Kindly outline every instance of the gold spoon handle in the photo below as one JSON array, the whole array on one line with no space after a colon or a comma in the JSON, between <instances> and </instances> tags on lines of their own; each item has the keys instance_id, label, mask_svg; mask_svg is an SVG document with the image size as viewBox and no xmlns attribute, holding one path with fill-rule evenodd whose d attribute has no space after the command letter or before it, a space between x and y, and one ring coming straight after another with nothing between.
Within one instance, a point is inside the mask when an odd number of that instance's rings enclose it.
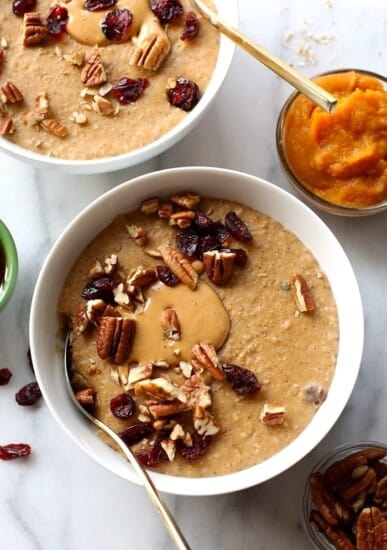
<instances>
[{"instance_id":1,"label":"gold spoon handle","mask_svg":"<svg viewBox=\"0 0 387 550\"><path fill-rule=\"evenodd\" d=\"M132 451L118 435L115 431L87 411L77 400L72 389L68 371L69 363L69 345L70 333L68 333L65 344L64 356L65 376L66 383L69 395L72 401L79 411L92 422L112 438L122 450L145 489L161 517L175 545L178 550L191 550L189 545L168 508L166 504L160 496L153 482L146 469L137 459Z\"/></svg>"},{"instance_id":2,"label":"gold spoon handle","mask_svg":"<svg viewBox=\"0 0 387 550\"><path fill-rule=\"evenodd\" d=\"M258 44L225 22L204 3L203 0L191 0L204 17L217 29L258 60L305 95L325 111L329 113L335 109L338 100L331 94L322 88Z\"/></svg>"}]
</instances>

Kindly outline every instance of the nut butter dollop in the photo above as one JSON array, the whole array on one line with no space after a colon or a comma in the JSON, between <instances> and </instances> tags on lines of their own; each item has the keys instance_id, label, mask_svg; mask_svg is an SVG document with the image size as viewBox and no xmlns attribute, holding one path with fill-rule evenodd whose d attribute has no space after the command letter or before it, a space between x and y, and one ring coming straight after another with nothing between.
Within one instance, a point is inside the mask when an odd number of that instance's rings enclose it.
<instances>
[{"instance_id":1,"label":"nut butter dollop","mask_svg":"<svg viewBox=\"0 0 387 550\"><path fill-rule=\"evenodd\" d=\"M67 9L69 18L67 23L66 30L77 42L91 46L105 46L110 43L102 32L101 24L109 12L119 9L128 9L132 15L132 23L130 28L129 39L137 35L144 25L158 25L158 21L150 9L148 0L118 0L114 7L104 10L92 12L84 9L85 0L62 0L61 4Z\"/></svg>"},{"instance_id":2,"label":"nut butter dollop","mask_svg":"<svg viewBox=\"0 0 387 550\"><path fill-rule=\"evenodd\" d=\"M214 290L208 284L200 283L194 292L183 284L173 287L157 284L151 287L147 292L148 299L144 311L136 315L136 335L128 362L147 362L162 359L172 364L177 364L180 360L188 361L192 358L192 346L201 341L205 341L214 345L216 349L220 348L227 338L230 328L230 320L221 300ZM180 324L181 336L179 340L173 341L164 337L161 325L161 314L167 308L173 308L176 312Z\"/></svg>"}]
</instances>

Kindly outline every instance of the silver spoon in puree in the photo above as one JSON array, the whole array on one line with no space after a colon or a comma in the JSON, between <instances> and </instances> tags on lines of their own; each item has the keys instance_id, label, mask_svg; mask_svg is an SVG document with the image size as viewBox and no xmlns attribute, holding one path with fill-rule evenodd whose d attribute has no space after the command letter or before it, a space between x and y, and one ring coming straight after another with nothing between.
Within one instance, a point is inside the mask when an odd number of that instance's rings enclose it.
<instances>
[{"instance_id":1,"label":"silver spoon in puree","mask_svg":"<svg viewBox=\"0 0 387 550\"><path fill-rule=\"evenodd\" d=\"M134 453L112 429L100 420L94 416L79 403L74 394L70 379L69 371L71 367L70 338L71 332L68 332L65 340L64 359L64 369L66 385L69 395L73 403L82 414L91 422L97 426L112 438L122 451L132 467L162 519L170 535L178 550L190 550L190 547L167 506L160 496L151 478L143 465L137 459Z\"/></svg>"},{"instance_id":2,"label":"silver spoon in puree","mask_svg":"<svg viewBox=\"0 0 387 550\"><path fill-rule=\"evenodd\" d=\"M207 6L203 0L190 0L193 4L204 17L216 28L223 34L269 68L279 76L301 92L317 105L325 111L329 113L333 112L337 104L337 99L331 94L322 88L258 44L221 19L218 15Z\"/></svg>"}]
</instances>

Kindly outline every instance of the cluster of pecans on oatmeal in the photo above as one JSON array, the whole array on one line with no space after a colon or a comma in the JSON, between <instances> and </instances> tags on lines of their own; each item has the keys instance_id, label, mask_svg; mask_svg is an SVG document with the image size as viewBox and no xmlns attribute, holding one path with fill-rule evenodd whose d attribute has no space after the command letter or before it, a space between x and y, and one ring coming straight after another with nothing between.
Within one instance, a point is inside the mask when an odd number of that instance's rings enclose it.
<instances>
[{"instance_id":1,"label":"cluster of pecans on oatmeal","mask_svg":"<svg viewBox=\"0 0 387 550\"><path fill-rule=\"evenodd\" d=\"M157 261L157 265L137 265L129 267L121 264L119 252L98 258L88 267L88 281L81 293L84 302L72 321L73 339L93 341L94 350L110 371L110 379L121 389L109 397L111 414L117 419L131 422L118 433L127 444L134 447L136 454L143 463L152 468L167 460L173 462L178 455L190 461L198 459L208 450L214 437L222 433L222 418L217 417L213 409L213 385L218 393L225 384L241 399L255 400L261 389L261 384L254 372L241 365L224 362L218 353L228 334L215 343L204 339L195 340L189 351L189 357L180 358L187 335L178 311L179 289L187 289L189 295L198 296L201 288L209 286L222 289L234 283L240 272L249 268L249 248L253 243L253 236L246 224L234 211L228 211L223 220L213 219L211 211L204 212L200 207L200 197L193 193L180 193L167 199L151 198L141 204L141 214L144 218L155 219L175 230L173 246L170 241L149 245L150 236L145 224L130 223L126 226L128 236L145 256ZM172 356L155 356L145 361L132 361L131 356L138 337L138 324L160 289L167 287L171 289L167 303L150 328L173 351ZM299 315L314 314L315 304L312 293L302 273L289 275L289 297L295 304ZM256 399L256 421L270 430L283 426L287 404ZM97 407L101 397L97 389L78 377L75 366L74 387L78 401L86 406ZM327 393L320 387L313 385L307 387L305 399L317 405L325 399ZM211 308L213 304L207 300L206 307ZM206 310L201 321L205 325Z\"/></svg>"},{"instance_id":2,"label":"cluster of pecans on oatmeal","mask_svg":"<svg viewBox=\"0 0 387 550\"><path fill-rule=\"evenodd\" d=\"M194 43L201 40L201 19L192 11L188 11L179 0L121 0L117 8L117 0L58 0L51 5L45 0L13 0L8 8L10 13L3 15L6 24L15 20L15 27L21 35L2 36L3 25L0 16L0 134L24 145L30 142L31 148L45 153L44 132L62 141L88 135L88 130L97 129L96 114L108 128L107 118L112 121L129 116L128 107L140 100L148 117L153 104L156 114L160 109L159 104L165 103L162 116L167 116L168 106L184 112L191 111L201 98L202 90L197 82L172 71L178 55L194 60L196 56L191 52L198 46ZM59 145L51 150L56 157L75 153ZM24 77L25 65L33 67L31 81L26 83ZM53 75L48 76L47 58L53 51L57 60L50 61ZM27 129L36 131L36 139L17 137L23 132L28 134ZM156 77L171 56L165 75ZM167 122L162 122L155 138L165 131ZM62 85L68 86L70 95L62 95ZM116 47L124 48L119 56L113 52ZM146 135L138 138L140 147L146 140ZM181 120L177 117L171 117L171 125ZM55 89L55 72L60 79ZM122 120L118 131L122 132L125 124ZM159 97L163 85L163 98ZM144 93L148 96L144 104Z\"/></svg>"},{"instance_id":3,"label":"cluster of pecans on oatmeal","mask_svg":"<svg viewBox=\"0 0 387 550\"><path fill-rule=\"evenodd\" d=\"M324 472L318 471L312 473L309 480L312 500L315 507L310 514L310 520L335 548L342 550L368 550L385 549L387 540L387 464L385 460L387 453L386 448L376 447L366 447L334 462Z\"/></svg>"}]
</instances>

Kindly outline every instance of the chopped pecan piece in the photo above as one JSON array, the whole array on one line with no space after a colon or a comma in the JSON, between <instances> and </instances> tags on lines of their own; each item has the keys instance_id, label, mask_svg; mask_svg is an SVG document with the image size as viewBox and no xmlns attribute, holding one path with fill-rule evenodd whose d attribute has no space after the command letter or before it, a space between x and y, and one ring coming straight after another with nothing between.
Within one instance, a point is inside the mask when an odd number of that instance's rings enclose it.
<instances>
[{"instance_id":1,"label":"chopped pecan piece","mask_svg":"<svg viewBox=\"0 0 387 550\"><path fill-rule=\"evenodd\" d=\"M142 202L141 207L141 212L145 214L146 215L150 215L155 214L157 213L159 209L160 203L159 199L156 197L145 200L145 201Z\"/></svg>"},{"instance_id":2,"label":"chopped pecan piece","mask_svg":"<svg viewBox=\"0 0 387 550\"><path fill-rule=\"evenodd\" d=\"M178 278L187 286L193 290L197 287L198 281L198 274L187 259L176 249L166 244L164 244L159 247L160 252L165 263Z\"/></svg>"},{"instance_id":3,"label":"chopped pecan piece","mask_svg":"<svg viewBox=\"0 0 387 550\"><path fill-rule=\"evenodd\" d=\"M140 381L135 384L135 396L142 396L158 402L178 400L185 403L186 399L185 395L180 389L164 378L159 377L149 380L144 380Z\"/></svg>"},{"instance_id":4,"label":"chopped pecan piece","mask_svg":"<svg viewBox=\"0 0 387 550\"><path fill-rule=\"evenodd\" d=\"M285 416L285 408L284 406L271 403L265 403L260 414L260 420L264 425L269 426L279 425L283 424Z\"/></svg>"},{"instance_id":5,"label":"chopped pecan piece","mask_svg":"<svg viewBox=\"0 0 387 550\"><path fill-rule=\"evenodd\" d=\"M67 136L68 132L66 126L62 125L58 120L51 118L44 118L40 123L41 127L49 133L50 133L58 137L63 138Z\"/></svg>"},{"instance_id":6,"label":"chopped pecan piece","mask_svg":"<svg viewBox=\"0 0 387 550\"><path fill-rule=\"evenodd\" d=\"M161 324L162 330L164 337L170 340L176 341L180 340L180 325L177 314L175 310L171 308L167 308L163 310L161 317Z\"/></svg>"},{"instance_id":7,"label":"chopped pecan piece","mask_svg":"<svg viewBox=\"0 0 387 550\"><path fill-rule=\"evenodd\" d=\"M23 96L18 88L13 82L10 81L6 81L1 87L1 91L4 97L6 103L7 102L8 102L12 104L20 102L24 101L23 100Z\"/></svg>"},{"instance_id":8,"label":"chopped pecan piece","mask_svg":"<svg viewBox=\"0 0 387 550\"><path fill-rule=\"evenodd\" d=\"M293 297L295 301L297 307L300 312L310 312L314 311L315 307L314 299L306 281L301 274L296 274L292 276L290 284Z\"/></svg>"},{"instance_id":9,"label":"chopped pecan piece","mask_svg":"<svg viewBox=\"0 0 387 550\"><path fill-rule=\"evenodd\" d=\"M24 18L23 23L24 26L23 31L23 45L27 47L35 45L41 43L45 39L48 34L48 31L46 26L43 22L39 13L37 12L29 12L24 14Z\"/></svg>"},{"instance_id":10,"label":"chopped pecan piece","mask_svg":"<svg viewBox=\"0 0 387 550\"><path fill-rule=\"evenodd\" d=\"M203 252L203 257L204 271L210 280L215 284L220 286L224 285L228 282L232 275L234 267L234 262L236 255L234 252L229 252L215 250L211 251Z\"/></svg>"},{"instance_id":11,"label":"chopped pecan piece","mask_svg":"<svg viewBox=\"0 0 387 550\"><path fill-rule=\"evenodd\" d=\"M129 274L127 281L128 286L133 286L137 288L141 288L147 285L151 284L157 280L157 276L156 272L154 268L149 268L142 266L138 266L133 272Z\"/></svg>"},{"instance_id":12,"label":"chopped pecan piece","mask_svg":"<svg viewBox=\"0 0 387 550\"><path fill-rule=\"evenodd\" d=\"M201 435L205 436L209 435L213 435L217 434L220 430L220 426L212 414L208 412L205 408L196 405L193 409L193 422L195 430Z\"/></svg>"},{"instance_id":13,"label":"chopped pecan piece","mask_svg":"<svg viewBox=\"0 0 387 550\"><path fill-rule=\"evenodd\" d=\"M112 115L114 111L113 104L108 99L104 98L99 95L94 95L93 98L92 105L92 109L99 114L103 116L108 116Z\"/></svg>"},{"instance_id":14,"label":"chopped pecan piece","mask_svg":"<svg viewBox=\"0 0 387 550\"><path fill-rule=\"evenodd\" d=\"M169 218L173 212L173 204L170 202L161 202L158 209L157 213L159 218L164 219L169 219Z\"/></svg>"},{"instance_id":15,"label":"chopped pecan piece","mask_svg":"<svg viewBox=\"0 0 387 550\"><path fill-rule=\"evenodd\" d=\"M171 45L168 37L159 24L152 21L152 24L143 25L138 36L133 38L134 47L132 49L129 56L129 65L133 66L142 67L150 70L157 71L171 50Z\"/></svg>"},{"instance_id":16,"label":"chopped pecan piece","mask_svg":"<svg viewBox=\"0 0 387 550\"><path fill-rule=\"evenodd\" d=\"M212 402L210 391L209 387L205 383L203 379L200 375L196 373L189 377L184 383L181 387L181 389L186 395L188 404L194 406L198 406L203 408L207 408L211 406Z\"/></svg>"},{"instance_id":17,"label":"chopped pecan piece","mask_svg":"<svg viewBox=\"0 0 387 550\"><path fill-rule=\"evenodd\" d=\"M351 479L353 471L357 468L367 463L367 458L363 455L357 454L353 454L335 462L325 471L324 476L324 481L327 486L335 491L341 483L346 480Z\"/></svg>"},{"instance_id":18,"label":"chopped pecan piece","mask_svg":"<svg viewBox=\"0 0 387 550\"><path fill-rule=\"evenodd\" d=\"M142 226L140 226L133 224L127 226L127 230L130 236L133 240L138 246L143 246L147 240L148 238L148 231Z\"/></svg>"},{"instance_id":19,"label":"chopped pecan piece","mask_svg":"<svg viewBox=\"0 0 387 550\"><path fill-rule=\"evenodd\" d=\"M88 87L95 87L103 85L107 81L107 77L105 69L102 60L101 55L98 48L95 48L86 59L86 62L81 72L81 82Z\"/></svg>"},{"instance_id":20,"label":"chopped pecan piece","mask_svg":"<svg viewBox=\"0 0 387 550\"><path fill-rule=\"evenodd\" d=\"M166 440L162 440L160 444L162 448L165 452L168 458L171 462L174 460L176 451L176 442L170 439L164 439Z\"/></svg>"},{"instance_id":21,"label":"chopped pecan piece","mask_svg":"<svg viewBox=\"0 0 387 550\"><path fill-rule=\"evenodd\" d=\"M158 418L162 418L167 416L171 416L189 410L190 407L186 404L176 399L172 401L167 401L158 403L154 402L148 405L149 410L153 417L157 419Z\"/></svg>"},{"instance_id":22,"label":"chopped pecan piece","mask_svg":"<svg viewBox=\"0 0 387 550\"><path fill-rule=\"evenodd\" d=\"M77 400L81 405L88 406L93 405L95 401L96 391L94 388L87 388L79 390L75 394L75 396Z\"/></svg>"},{"instance_id":23,"label":"chopped pecan piece","mask_svg":"<svg viewBox=\"0 0 387 550\"><path fill-rule=\"evenodd\" d=\"M12 118L6 118L5 120L0 122L0 135L10 135L14 133L16 128L14 122Z\"/></svg>"},{"instance_id":24,"label":"chopped pecan piece","mask_svg":"<svg viewBox=\"0 0 387 550\"><path fill-rule=\"evenodd\" d=\"M125 389L133 389L136 383L140 381L146 379L151 379L153 371L153 366L150 362L148 363L141 363L138 365L130 368L128 375L128 387Z\"/></svg>"},{"instance_id":25,"label":"chopped pecan piece","mask_svg":"<svg viewBox=\"0 0 387 550\"><path fill-rule=\"evenodd\" d=\"M111 357L114 364L121 364L127 360L132 347L135 331L135 319L125 319L118 317L103 316L100 321L97 339L97 351L102 360Z\"/></svg>"},{"instance_id":26,"label":"chopped pecan piece","mask_svg":"<svg viewBox=\"0 0 387 550\"><path fill-rule=\"evenodd\" d=\"M199 203L200 199L199 195L192 193L190 193L186 192L188 193L184 193L173 195L170 199L171 201L177 205L183 208L191 210L196 207Z\"/></svg>"},{"instance_id":27,"label":"chopped pecan piece","mask_svg":"<svg viewBox=\"0 0 387 550\"><path fill-rule=\"evenodd\" d=\"M192 364L195 370L205 369L209 371L212 376L215 380L222 380L224 376L216 351L213 345L205 342L201 342L193 346L192 351L193 358L192 360Z\"/></svg>"},{"instance_id":28,"label":"chopped pecan piece","mask_svg":"<svg viewBox=\"0 0 387 550\"><path fill-rule=\"evenodd\" d=\"M376 475L375 471L371 468L367 468L363 476L355 480L342 490L338 489L339 494L343 497L344 502L349 503L355 499L358 495L364 492L368 492L375 487L376 481Z\"/></svg>"},{"instance_id":29,"label":"chopped pecan piece","mask_svg":"<svg viewBox=\"0 0 387 550\"><path fill-rule=\"evenodd\" d=\"M172 213L169 219L170 226L171 225L177 225L179 228L184 229L189 227L196 216L195 212L192 210L183 210L185 211L181 211L173 213Z\"/></svg>"},{"instance_id":30,"label":"chopped pecan piece","mask_svg":"<svg viewBox=\"0 0 387 550\"><path fill-rule=\"evenodd\" d=\"M106 309L106 303L101 299L93 299L87 301L85 311L87 319L95 325L97 325L100 318L104 313Z\"/></svg>"}]
</instances>

